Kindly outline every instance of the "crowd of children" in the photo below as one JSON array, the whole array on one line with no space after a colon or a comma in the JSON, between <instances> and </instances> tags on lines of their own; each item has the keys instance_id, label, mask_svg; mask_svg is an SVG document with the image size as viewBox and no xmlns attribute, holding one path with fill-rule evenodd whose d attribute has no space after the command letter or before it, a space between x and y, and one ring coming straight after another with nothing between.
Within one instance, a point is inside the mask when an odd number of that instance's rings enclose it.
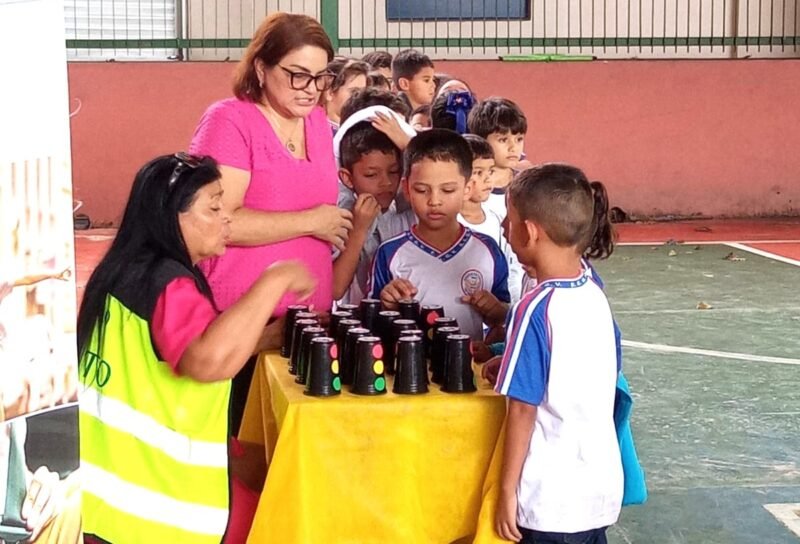
<instances>
[{"instance_id":1,"label":"crowd of children","mask_svg":"<svg viewBox=\"0 0 800 544\"><path fill-rule=\"evenodd\" d=\"M484 362L484 373L509 400L500 500L496 516L496 532L506 539L525 542L605 542L605 529L617 521L622 501L623 475L613 416L616 384L621 365L620 336L600 281L587 259L608 257L614 244L605 189L600 182L590 182L581 170L564 164L531 165L524 154L527 117L513 101L498 96L479 100L465 81L436 73L433 61L416 50L405 50L392 57L388 52L373 52L360 59L335 59L328 68L338 76L324 100L332 128L340 179L339 206L353 211L353 229L344 250L334 255L334 294L343 303L357 303L364 297L379 298L387 309L394 309L402 299L417 298L423 305L440 304L474 340L474 359Z\"/></svg>"}]
</instances>

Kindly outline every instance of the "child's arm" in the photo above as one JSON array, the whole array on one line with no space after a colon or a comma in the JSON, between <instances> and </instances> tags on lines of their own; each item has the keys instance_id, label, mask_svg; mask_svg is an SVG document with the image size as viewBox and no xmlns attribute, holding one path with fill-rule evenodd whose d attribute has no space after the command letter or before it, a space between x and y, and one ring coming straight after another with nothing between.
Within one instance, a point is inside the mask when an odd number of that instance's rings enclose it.
<instances>
[{"instance_id":1,"label":"child's arm","mask_svg":"<svg viewBox=\"0 0 800 544\"><path fill-rule=\"evenodd\" d=\"M380 212L380 207L376 199L371 194L360 194L353 206L353 228L343 250L335 260L333 266L333 297L335 301L342 298L352 282L358 266L361 250L364 245L368 231L373 222Z\"/></svg>"},{"instance_id":2,"label":"child's arm","mask_svg":"<svg viewBox=\"0 0 800 544\"><path fill-rule=\"evenodd\" d=\"M518 529L516 520L517 508L517 500L516 493L523 465L527 454L537 412L537 406L518 401L512 398L509 402L506 419L506 430L500 486L500 494L495 517L495 528L499 536L507 540L519 541L522 537Z\"/></svg>"},{"instance_id":3,"label":"child's arm","mask_svg":"<svg viewBox=\"0 0 800 544\"><path fill-rule=\"evenodd\" d=\"M485 290L482 290L472 295L462 297L462 302L469 304L480 313L487 325L491 327L504 323L509 307L507 303L501 301L491 293Z\"/></svg>"}]
</instances>

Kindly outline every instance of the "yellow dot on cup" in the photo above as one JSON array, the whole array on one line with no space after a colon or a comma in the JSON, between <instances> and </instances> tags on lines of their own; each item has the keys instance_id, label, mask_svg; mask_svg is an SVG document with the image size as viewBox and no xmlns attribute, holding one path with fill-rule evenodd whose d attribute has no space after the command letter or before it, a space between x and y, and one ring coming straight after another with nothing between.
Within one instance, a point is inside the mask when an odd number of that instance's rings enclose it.
<instances>
[{"instance_id":1,"label":"yellow dot on cup","mask_svg":"<svg viewBox=\"0 0 800 544\"><path fill-rule=\"evenodd\" d=\"M427 333L428 339L431 340L433 339L434 331L434 329L432 328L430 328Z\"/></svg>"},{"instance_id":2,"label":"yellow dot on cup","mask_svg":"<svg viewBox=\"0 0 800 544\"><path fill-rule=\"evenodd\" d=\"M339 372L339 363L338 359L334 359L331 364L331 370L333 374L338 374Z\"/></svg>"},{"instance_id":3,"label":"yellow dot on cup","mask_svg":"<svg viewBox=\"0 0 800 544\"><path fill-rule=\"evenodd\" d=\"M383 374L384 370L384 364L382 360L376 360L373 366L373 370L375 374Z\"/></svg>"}]
</instances>

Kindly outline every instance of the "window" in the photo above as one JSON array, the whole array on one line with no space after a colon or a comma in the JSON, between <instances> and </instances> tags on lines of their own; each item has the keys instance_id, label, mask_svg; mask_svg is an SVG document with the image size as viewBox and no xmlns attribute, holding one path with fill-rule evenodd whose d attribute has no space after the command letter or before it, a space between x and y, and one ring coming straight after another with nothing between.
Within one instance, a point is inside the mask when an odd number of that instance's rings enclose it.
<instances>
[{"instance_id":1,"label":"window","mask_svg":"<svg viewBox=\"0 0 800 544\"><path fill-rule=\"evenodd\" d=\"M419 0L386 0L387 20L392 21L425 19L452 20L509 20L528 19L530 15L530 0L447 0L443 1Z\"/></svg>"}]
</instances>

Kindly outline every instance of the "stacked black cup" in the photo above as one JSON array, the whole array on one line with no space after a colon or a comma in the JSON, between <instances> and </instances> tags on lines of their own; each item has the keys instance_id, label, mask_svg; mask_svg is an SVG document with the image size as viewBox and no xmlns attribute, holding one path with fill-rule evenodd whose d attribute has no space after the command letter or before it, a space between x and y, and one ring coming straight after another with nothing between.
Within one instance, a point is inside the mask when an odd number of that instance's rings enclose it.
<instances>
[{"instance_id":1,"label":"stacked black cup","mask_svg":"<svg viewBox=\"0 0 800 544\"><path fill-rule=\"evenodd\" d=\"M310 356L311 344L311 339L325 336L325 329L318 326L304 328L301 333L300 346L300 351L297 363L297 375L295 379L296 383L305 384Z\"/></svg>"},{"instance_id":2,"label":"stacked black cup","mask_svg":"<svg viewBox=\"0 0 800 544\"><path fill-rule=\"evenodd\" d=\"M319 322L315 314L301 312L297 314L294 324L289 360L289 372L296 375L297 371L298 360L300 355L301 337L302 330L307 327L318 326ZM302 316L313 316L307 318Z\"/></svg>"},{"instance_id":3,"label":"stacked black cup","mask_svg":"<svg viewBox=\"0 0 800 544\"><path fill-rule=\"evenodd\" d=\"M459 327L446 326L442 326L435 329L431 351L431 356L430 360L431 364L432 382L442 384L444 380L445 367L447 354L447 337L452 334L456 334L460 333Z\"/></svg>"},{"instance_id":4,"label":"stacked black cup","mask_svg":"<svg viewBox=\"0 0 800 544\"><path fill-rule=\"evenodd\" d=\"M398 340L397 344L396 363L397 367L393 387L393 392L399 394L420 394L428 392L428 382L427 367L424 355L422 338L418 336L401 336Z\"/></svg>"},{"instance_id":5,"label":"stacked black cup","mask_svg":"<svg viewBox=\"0 0 800 544\"><path fill-rule=\"evenodd\" d=\"M470 348L471 340L470 336L461 334L450 334L447 338L446 360L445 369L441 390L450 393L457 393L472 392L476 391L475 382L471 364L472 360L471 352Z\"/></svg>"},{"instance_id":6,"label":"stacked black cup","mask_svg":"<svg viewBox=\"0 0 800 544\"><path fill-rule=\"evenodd\" d=\"M339 362L336 344L333 338L323 336L310 339L310 343L308 367L306 378L306 385L304 393L311 396L319 396L326 397L339 395L341 390L341 382L339 374Z\"/></svg>"},{"instance_id":7,"label":"stacked black cup","mask_svg":"<svg viewBox=\"0 0 800 544\"><path fill-rule=\"evenodd\" d=\"M280 355L285 358L290 357L291 349L292 336L294 328L294 323L299 312L307 312L309 307L306 305L301 305L291 305L287 307L284 326L283 341L280 351Z\"/></svg>"},{"instance_id":8,"label":"stacked black cup","mask_svg":"<svg viewBox=\"0 0 800 544\"><path fill-rule=\"evenodd\" d=\"M384 372L383 349L380 338L373 336L362 336L356 340L356 368L354 382L351 391L356 394L363 395L378 395L386 393L386 381Z\"/></svg>"},{"instance_id":9,"label":"stacked black cup","mask_svg":"<svg viewBox=\"0 0 800 544\"><path fill-rule=\"evenodd\" d=\"M377 334L376 326L377 328L378 315L381 310L381 300L366 298L361 301L358 314L363 326L375 334Z\"/></svg>"}]
</instances>

